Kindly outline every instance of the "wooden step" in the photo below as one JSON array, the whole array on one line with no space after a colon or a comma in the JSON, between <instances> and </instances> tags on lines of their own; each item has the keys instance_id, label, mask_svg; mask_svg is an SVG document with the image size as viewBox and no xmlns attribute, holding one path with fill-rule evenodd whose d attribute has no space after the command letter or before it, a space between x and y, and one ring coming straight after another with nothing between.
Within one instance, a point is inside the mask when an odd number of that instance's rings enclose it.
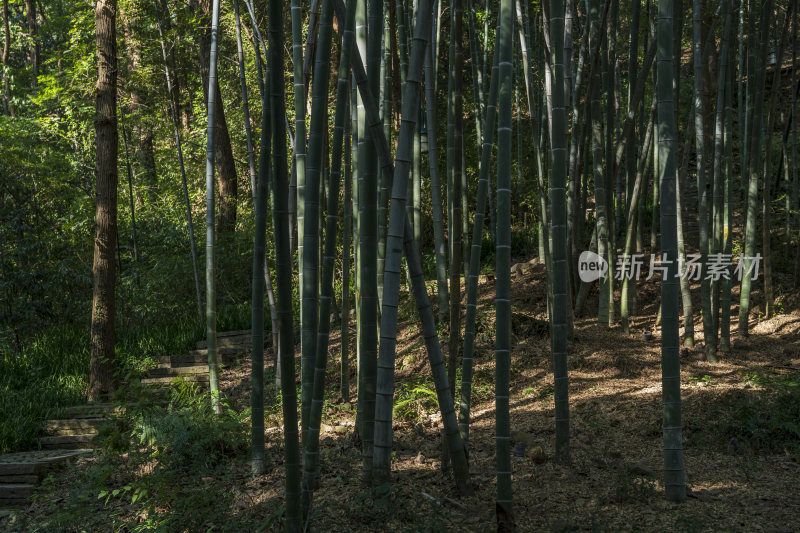
<instances>
[{"instance_id":1,"label":"wooden step","mask_svg":"<svg viewBox=\"0 0 800 533\"><path fill-rule=\"evenodd\" d=\"M40 480L40 476L35 474L29 474L25 475L0 475L0 485L5 484L38 484Z\"/></svg>"},{"instance_id":2,"label":"wooden step","mask_svg":"<svg viewBox=\"0 0 800 533\"><path fill-rule=\"evenodd\" d=\"M217 337L217 347L236 347L244 349L251 348L252 344L251 335L247 334L248 335L221 337ZM206 340L196 342L196 347L198 350L207 348L207 344Z\"/></svg>"},{"instance_id":3,"label":"wooden step","mask_svg":"<svg viewBox=\"0 0 800 533\"><path fill-rule=\"evenodd\" d=\"M73 450L90 448L94 447L93 440L97 433L87 433L85 434L65 435L41 437L39 440L41 447L46 450Z\"/></svg>"},{"instance_id":4,"label":"wooden step","mask_svg":"<svg viewBox=\"0 0 800 533\"><path fill-rule=\"evenodd\" d=\"M230 331L217 332L217 338L229 337L236 336L242 336L247 335L248 337L251 333L251 330L234 330Z\"/></svg>"},{"instance_id":5,"label":"wooden step","mask_svg":"<svg viewBox=\"0 0 800 533\"><path fill-rule=\"evenodd\" d=\"M182 376L187 382L198 384L199 386L207 385L209 381L209 376L206 374L197 374L195 375L166 376L143 378L141 381L142 385L147 385L161 387L171 385L177 378Z\"/></svg>"},{"instance_id":6,"label":"wooden step","mask_svg":"<svg viewBox=\"0 0 800 533\"><path fill-rule=\"evenodd\" d=\"M37 450L25 452L17 452L8 454L0 455L0 475L40 475L56 465L69 461L77 457L91 452L91 450L85 449L67 450Z\"/></svg>"},{"instance_id":7,"label":"wooden step","mask_svg":"<svg viewBox=\"0 0 800 533\"><path fill-rule=\"evenodd\" d=\"M0 500L28 499L33 493L35 485L31 484L0 484Z\"/></svg>"},{"instance_id":8,"label":"wooden step","mask_svg":"<svg viewBox=\"0 0 800 533\"><path fill-rule=\"evenodd\" d=\"M194 350L187 354L168 356L162 356L157 359L159 368L181 368L195 366L202 366L208 364L208 354L206 349ZM245 357L248 351L240 348L229 348L218 348L218 358L220 362L229 364L237 362L240 358Z\"/></svg>"},{"instance_id":9,"label":"wooden step","mask_svg":"<svg viewBox=\"0 0 800 533\"><path fill-rule=\"evenodd\" d=\"M147 373L147 377L158 377L169 376L176 377L182 375L186 376L200 374L206 374L210 371L208 365L193 365L195 366L176 367L161 367L151 370Z\"/></svg>"},{"instance_id":10,"label":"wooden step","mask_svg":"<svg viewBox=\"0 0 800 533\"><path fill-rule=\"evenodd\" d=\"M112 403L94 403L90 404L86 404L68 407L64 410L65 418L75 419L76 418L99 418L109 413L118 411L119 407Z\"/></svg>"},{"instance_id":11,"label":"wooden step","mask_svg":"<svg viewBox=\"0 0 800 533\"><path fill-rule=\"evenodd\" d=\"M96 427L102 423L104 419L100 417L94 418L84 418L53 420L47 420L42 423L42 432L48 436L66 436L71 435L97 433Z\"/></svg>"}]
</instances>

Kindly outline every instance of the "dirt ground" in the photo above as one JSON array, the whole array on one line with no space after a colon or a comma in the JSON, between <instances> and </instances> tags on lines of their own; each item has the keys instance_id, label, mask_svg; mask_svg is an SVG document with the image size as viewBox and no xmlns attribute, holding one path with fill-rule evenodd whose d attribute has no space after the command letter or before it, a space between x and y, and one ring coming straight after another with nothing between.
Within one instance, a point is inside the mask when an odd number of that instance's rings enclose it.
<instances>
[{"instance_id":1,"label":"dirt ground","mask_svg":"<svg viewBox=\"0 0 800 533\"><path fill-rule=\"evenodd\" d=\"M732 314L732 351L721 355L718 363L702 361L702 349L690 349L681 359L685 460L689 496L685 504L668 503L663 496L662 473L660 330L655 324L659 286L656 282L639 287L640 305L629 336L619 327L599 327L595 318L580 317L575 320L574 338L569 345L571 465L554 463L554 411L550 343L546 330L536 326L546 317L543 267L537 266L512 276L513 336L511 395L512 447L525 452L512 459L514 515L518 531L769 531L774 533L800 531L800 456L791 450L764 452L715 432L726 400L768 394L754 375L778 376L800 371L800 315L797 294L780 300L783 313L762 322L754 310L750 337L742 340L736 332L736 308ZM361 447L353 440L355 412L355 376L351 379L353 404L337 403L339 335L331 337L328 386L331 393L325 407L321 440L321 481L316 496L312 531L495 531L493 307L494 282L481 278L469 461L475 493L469 497L457 495L451 474L441 472L441 419L432 400L422 397L406 403L401 413L396 411L392 491L381 497L372 496L361 481ZM254 513L255 522L268 520L266 530L281 530L281 520L263 509L280 507L283 498L284 470L280 419L267 428L268 474L252 478L244 461L233 463L226 482L236 495L231 513ZM419 329L410 317L400 326L396 374L397 402L414 387L432 385ZM249 364L225 372L222 382L225 393L243 408L249 403ZM587 315L597 310L596 288L586 304ZM702 322L695 323L696 340L702 343Z\"/></svg>"}]
</instances>

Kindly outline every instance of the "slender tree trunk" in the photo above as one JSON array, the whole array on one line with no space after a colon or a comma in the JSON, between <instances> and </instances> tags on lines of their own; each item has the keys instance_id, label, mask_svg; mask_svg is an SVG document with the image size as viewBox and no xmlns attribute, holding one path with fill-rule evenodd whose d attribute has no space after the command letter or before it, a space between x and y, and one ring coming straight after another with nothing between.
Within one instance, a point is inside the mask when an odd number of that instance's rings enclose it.
<instances>
[{"instance_id":1,"label":"slender tree trunk","mask_svg":"<svg viewBox=\"0 0 800 533\"><path fill-rule=\"evenodd\" d=\"M485 129L481 150L481 163L473 228L473 233L469 267L466 286L467 298L466 309L464 343L462 362L461 396L459 418L459 428L463 441L468 443L469 433L472 380L474 371L473 361L475 350L475 327L477 307L478 278L482 245L483 228L484 224L492 153L496 128L498 88L499 69L497 52L500 50L496 47L485 115L483 122Z\"/></svg>"},{"instance_id":2,"label":"slender tree trunk","mask_svg":"<svg viewBox=\"0 0 800 533\"><path fill-rule=\"evenodd\" d=\"M763 69L757 69L753 99L754 103L750 137L749 160L749 180L747 193L745 237L740 299L739 320L738 329L741 335L745 337L749 335L749 323L751 280L750 272L755 255L759 174L761 170L761 142L763 115L763 100L764 86L766 74ZM772 0L763 0L761 9L758 54L760 65L766 65L769 40L769 22L772 12Z\"/></svg>"},{"instance_id":3,"label":"slender tree trunk","mask_svg":"<svg viewBox=\"0 0 800 533\"><path fill-rule=\"evenodd\" d=\"M95 7L97 75L95 119L96 141L96 199L93 265L93 298L91 328L91 350L89 392L89 401L98 401L113 394L116 382L115 345L115 291L116 269L114 253L117 247L117 191L118 177L117 162L118 156L117 101L116 93L117 79L117 65L116 28L117 0L98 0Z\"/></svg>"},{"instance_id":4,"label":"slender tree trunk","mask_svg":"<svg viewBox=\"0 0 800 533\"><path fill-rule=\"evenodd\" d=\"M554 371L555 424L556 430L556 459L563 464L568 464L570 460L569 445L569 414L567 360L568 329L567 318L571 307L567 290L568 275L567 258L566 179L568 158L567 149L567 118L566 114L565 81L562 44L564 37L564 4L559 0L551 0L550 20L551 42L555 44L552 50L554 76L552 93L553 141L551 149L552 167L549 196L550 197L553 274L553 318L551 343Z\"/></svg>"},{"instance_id":5,"label":"slender tree trunk","mask_svg":"<svg viewBox=\"0 0 800 533\"><path fill-rule=\"evenodd\" d=\"M511 479L509 395L511 331L510 248L510 212L511 196L510 185L511 163L511 109L513 26L512 0L501 0L496 43L499 49L498 143L497 162L497 227L496 250L496 284L495 305L496 309L495 380L496 415L495 426L497 489L496 503L498 531L513 529L512 490Z\"/></svg>"},{"instance_id":6,"label":"slender tree trunk","mask_svg":"<svg viewBox=\"0 0 800 533\"><path fill-rule=\"evenodd\" d=\"M434 244L436 263L439 322L448 315L449 295L447 275L447 245L444 234L444 227L439 169L439 152L437 134L437 122L435 86L435 75L433 67L435 48L432 44L426 54L425 67L425 88L426 112L428 135L428 156L430 172L431 197L433 221Z\"/></svg>"},{"instance_id":7,"label":"slender tree trunk","mask_svg":"<svg viewBox=\"0 0 800 533\"><path fill-rule=\"evenodd\" d=\"M656 103L654 99L649 121L642 146L642 152L639 159L637 171L633 182L627 205L627 221L623 257L631 258L634 251L634 245L635 229L638 223L637 218L639 202L642 195L642 182L652 157L652 151L651 147L656 109ZM628 270L623 276L621 299L621 320L624 332L630 335L629 321L630 307L630 300L629 295L631 288L636 286L636 271L632 263L629 263Z\"/></svg>"},{"instance_id":8,"label":"slender tree trunk","mask_svg":"<svg viewBox=\"0 0 800 533\"><path fill-rule=\"evenodd\" d=\"M201 72L203 80L203 87L207 101L212 101L212 91L215 108L213 115L209 110L208 114L214 118L213 130L215 137L212 144L217 170L219 182L219 213L218 230L223 233L234 230L236 218L237 178L230 138L224 111L224 105L216 72L213 78L213 82L209 84L211 70L210 63L210 49L217 45L213 42L212 31L207 31L200 41L201 65ZM212 8L212 0L202 0L200 4L201 27L208 23L209 17L213 18ZM214 88L210 93L209 88ZM217 52L214 50L215 57Z\"/></svg>"},{"instance_id":9,"label":"slender tree trunk","mask_svg":"<svg viewBox=\"0 0 800 533\"><path fill-rule=\"evenodd\" d=\"M463 59L462 40L463 4L462 0L454 0L454 28L451 34L454 38L455 60L453 65L454 85L454 126L453 143L452 216L450 223L452 254L450 264L450 296L448 378L452 385L451 392L455 397L456 371L461 348L460 336L461 322L461 304L462 228L462 194L463 152L463 116L462 77Z\"/></svg>"},{"instance_id":10,"label":"slender tree trunk","mask_svg":"<svg viewBox=\"0 0 800 533\"><path fill-rule=\"evenodd\" d=\"M714 156L712 160L713 171L712 198L712 237L709 250L717 258L723 251L724 245L723 238L723 199L722 168L725 163L724 154L724 137L726 92L728 87L726 82L729 44L728 37L733 16L726 0L721 3L724 16L724 21L720 46L716 104L714 127ZM711 336L705 338L707 358L712 362L717 360L718 335L720 318L721 283L719 279L711 279L710 284L711 311L712 319ZM703 270L703 278L708 276Z\"/></svg>"},{"instance_id":11,"label":"slender tree trunk","mask_svg":"<svg viewBox=\"0 0 800 533\"><path fill-rule=\"evenodd\" d=\"M676 219L676 203L675 184L676 174L674 137L676 132L673 81L674 75L673 64L675 60L673 48L673 9L672 0L659 0L657 36L658 45L657 82L659 145L659 163L657 179L662 185L661 225L662 229L662 251L667 262L661 283L662 315L662 338L661 342L662 364L664 463L664 477L665 493L668 500L679 502L686 500L686 493L682 446L680 376L679 338L678 327L678 265Z\"/></svg>"},{"instance_id":12,"label":"slender tree trunk","mask_svg":"<svg viewBox=\"0 0 800 533\"><path fill-rule=\"evenodd\" d=\"M25 0L26 24L27 24L29 43L29 49L28 56L31 68L31 86L35 88L38 82L39 70L39 41L37 15L37 0Z\"/></svg>"},{"instance_id":13,"label":"slender tree trunk","mask_svg":"<svg viewBox=\"0 0 800 533\"><path fill-rule=\"evenodd\" d=\"M208 78L208 115L206 157L206 197L207 201L206 210L206 332L209 367L209 377L212 405L216 413L220 414L218 375L218 364L216 340L216 283L215 260L215 229L214 225L215 211L215 195L214 172L216 124L216 100L218 83L216 78L217 66L217 37L219 14L219 0L213 0Z\"/></svg>"},{"instance_id":14,"label":"slender tree trunk","mask_svg":"<svg viewBox=\"0 0 800 533\"><path fill-rule=\"evenodd\" d=\"M338 181L331 180L329 184L325 240L321 286L322 297L320 299L318 281L319 247L316 241L319 237L320 206L319 197L328 131L327 124L328 85L330 74L332 35L333 5L329 2L324 2L320 19L318 43L314 65L314 86L312 94L311 123L306 174L306 216L304 243L304 268L306 272L303 290L305 314L316 313L316 317L306 316L303 322L303 334L314 335L303 343L304 358L306 349L311 351L309 364L313 365L312 388L308 398L304 397L302 403L309 403L308 430L304 428L303 483L302 515L307 520L311 507L313 492L318 487L319 457L319 436L324 398L325 371L327 362L332 292L333 256L336 238L338 191ZM346 94L339 93L337 100L337 121L340 146L346 102Z\"/></svg>"},{"instance_id":15,"label":"slender tree trunk","mask_svg":"<svg viewBox=\"0 0 800 533\"><path fill-rule=\"evenodd\" d=\"M3 0L3 21L4 43L2 53L2 89L3 93L2 97L5 113L13 117L15 116L15 111L11 101L11 93L8 78L8 66L10 46L10 36L9 17L8 0Z\"/></svg>"},{"instance_id":16,"label":"slender tree trunk","mask_svg":"<svg viewBox=\"0 0 800 533\"><path fill-rule=\"evenodd\" d=\"M764 283L765 317L770 318L774 313L774 300L772 278L771 232L772 194L771 188L772 180L772 141L777 112L778 98L781 91L781 77L783 57L789 27L793 12L796 6L796 2L791 2L780 33L780 40L776 54L776 61L771 88L766 129L766 136L764 160L762 218L762 241L764 266Z\"/></svg>"}]
</instances>

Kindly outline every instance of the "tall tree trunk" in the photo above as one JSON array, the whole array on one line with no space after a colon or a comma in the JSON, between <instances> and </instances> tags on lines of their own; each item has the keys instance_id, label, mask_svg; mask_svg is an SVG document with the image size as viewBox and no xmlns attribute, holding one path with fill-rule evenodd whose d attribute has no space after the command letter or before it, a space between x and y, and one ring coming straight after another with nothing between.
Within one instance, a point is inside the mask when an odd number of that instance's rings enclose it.
<instances>
[{"instance_id":1,"label":"tall tree trunk","mask_svg":"<svg viewBox=\"0 0 800 533\"><path fill-rule=\"evenodd\" d=\"M673 54L673 9L672 0L659 0L657 33L658 51L657 70L657 82L659 145L658 172L656 180L661 182L662 192L661 224L662 232L662 252L667 262L661 285L662 317L662 338L661 342L662 364L664 463L664 475L665 495L669 501L684 502L686 495L682 445L678 305L678 264L676 222L676 202L675 185L676 173L674 140L676 131L675 116Z\"/></svg>"},{"instance_id":2,"label":"tall tree trunk","mask_svg":"<svg viewBox=\"0 0 800 533\"><path fill-rule=\"evenodd\" d=\"M710 187L707 180L706 171L705 123L704 70L706 56L703 52L702 33L702 0L693 0L693 49L694 71L694 91L693 98L695 110L694 116L695 128L695 148L697 161L696 168L698 199L700 270L704 273L709 249L709 226L708 207ZM712 360L715 358L713 340L714 336L711 306L711 295L709 279L703 274L701 281L701 310L705 342L705 357Z\"/></svg>"},{"instance_id":3,"label":"tall tree trunk","mask_svg":"<svg viewBox=\"0 0 800 533\"><path fill-rule=\"evenodd\" d=\"M745 238L740 297L739 322L738 329L741 335L745 337L749 335L749 322L751 283L750 272L755 253L757 226L758 184L761 171L761 148L763 113L763 100L764 86L766 74L763 68L758 68L756 72L756 76L753 98L753 113L749 143L749 180L747 192ZM769 40L769 23L772 13L772 0L762 0L758 45L759 65L766 65Z\"/></svg>"},{"instance_id":4,"label":"tall tree trunk","mask_svg":"<svg viewBox=\"0 0 800 533\"><path fill-rule=\"evenodd\" d=\"M469 268L466 281L467 298L465 324L459 421L459 429L463 440L467 444L469 437L471 394L472 382L474 370L473 359L475 351L475 328L478 292L478 279L486 206L489 187L489 175L491 171L491 160L496 128L499 68L497 52L500 50L495 46L495 53L484 120L485 130L481 148L481 163L473 228L473 232Z\"/></svg>"},{"instance_id":5,"label":"tall tree trunk","mask_svg":"<svg viewBox=\"0 0 800 533\"><path fill-rule=\"evenodd\" d=\"M336 220L335 215L338 199L338 182L330 181L327 204L329 215L326 220L325 237L325 247L323 255L322 297L320 298L319 278L320 188L323 172L327 134L327 112L331 57L333 7L331 2L324 2L320 19L318 42L314 64L314 84L311 102L311 122L306 173L306 219L304 229L304 266L305 272L303 289L304 307L303 335L310 335L303 344L303 358L310 351L308 363L312 370L310 395L302 397L304 407L308 403L308 428L304 428L303 483L303 495L302 502L304 519L308 519L313 493L318 484L319 460L319 435L321 422L329 338L332 288L333 254L336 238ZM336 118L341 142L346 94L339 93L338 97Z\"/></svg>"},{"instance_id":6,"label":"tall tree trunk","mask_svg":"<svg viewBox=\"0 0 800 533\"><path fill-rule=\"evenodd\" d=\"M204 93L208 102L212 101L212 96L209 91L209 86L213 88L213 100L216 104L213 114L209 108L208 115L214 118L213 131L215 136L212 145L214 157L212 161L216 163L219 183L219 213L218 230L222 233L233 231L235 227L237 208L236 204L238 192L237 177L229 133L225 116L224 105L218 78L216 76L216 64L212 83L209 84L211 69L210 63L211 49L216 47L213 35L213 30L209 29L200 41L201 65ZM200 8L202 20L201 27L206 25L210 16L213 20L212 5L212 0L201 0ZM217 53L214 49L215 59Z\"/></svg>"},{"instance_id":7,"label":"tall tree trunk","mask_svg":"<svg viewBox=\"0 0 800 533\"><path fill-rule=\"evenodd\" d=\"M28 56L31 68L31 84L34 88L38 83L39 69L39 42L37 16L37 0L25 0L26 22L28 31L29 47Z\"/></svg>"},{"instance_id":8,"label":"tall tree trunk","mask_svg":"<svg viewBox=\"0 0 800 533\"><path fill-rule=\"evenodd\" d=\"M567 291L568 274L567 261L566 181L567 167L567 126L563 54L563 49L560 45L564 38L564 6L562 0L551 0L550 20L551 42L555 44L551 51L554 75L552 93L553 140L551 148L552 170L549 195L550 199L553 273L553 316L551 344L554 369L555 424L556 432L556 459L563 464L568 464L570 460L569 445L569 412L567 362L568 336L567 318L571 307Z\"/></svg>"},{"instance_id":9,"label":"tall tree trunk","mask_svg":"<svg viewBox=\"0 0 800 533\"><path fill-rule=\"evenodd\" d=\"M286 158L286 121L280 110L285 109L283 44L284 40L282 23L284 11L284 0L269 0L269 43L268 78L270 92L269 107L277 112L271 113L272 161L273 172L271 180L275 207L273 211L273 223L275 239L278 295L278 312L280 316L281 332L280 340L282 405L283 409L286 510L285 531L289 533L298 533L302 531L300 482L301 474L297 411L297 398L295 384L294 330L292 304L292 263L289 246L288 205L288 174Z\"/></svg>"},{"instance_id":10,"label":"tall tree trunk","mask_svg":"<svg viewBox=\"0 0 800 533\"><path fill-rule=\"evenodd\" d=\"M511 105L513 38L513 0L501 0L496 44L499 48L498 143L497 160L497 227L496 250L496 288L495 301L496 315L495 368L495 396L496 400L495 427L497 487L496 503L498 530L513 529L512 491L511 478L509 396L511 329L510 246L510 212L511 196L510 185L511 163L511 130L512 112Z\"/></svg>"},{"instance_id":11,"label":"tall tree trunk","mask_svg":"<svg viewBox=\"0 0 800 533\"><path fill-rule=\"evenodd\" d=\"M4 43L2 53L2 90L3 92L2 97L5 113L13 117L15 113L11 100L11 95L8 78L8 66L10 46L10 38L9 17L8 0L3 0L2 12L3 20Z\"/></svg>"},{"instance_id":12,"label":"tall tree trunk","mask_svg":"<svg viewBox=\"0 0 800 533\"><path fill-rule=\"evenodd\" d=\"M454 112L453 157L452 188L452 219L450 219L451 244L450 271L450 296L448 376L451 386L451 393L455 396L456 371L461 348L460 336L461 322L461 294L462 238L462 207L463 139L463 109L462 86L463 53L462 44L463 0L454 0L453 7L454 11L453 44L455 48L453 68L454 81L453 100Z\"/></svg>"},{"instance_id":13,"label":"tall tree trunk","mask_svg":"<svg viewBox=\"0 0 800 533\"><path fill-rule=\"evenodd\" d=\"M596 224L598 255L608 261L609 257L609 246L607 192L605 187L606 177L604 171L602 123L602 110L600 98L600 69L592 67L591 93L591 132L593 173L595 193ZM610 270L599 282L600 290L598 309L598 323L605 326L609 325L609 310L608 287L611 276ZM598 9L598 0L589 0L589 19L587 23L591 25L590 34L590 46L597 47L602 39L600 19Z\"/></svg>"},{"instance_id":14,"label":"tall tree trunk","mask_svg":"<svg viewBox=\"0 0 800 533\"><path fill-rule=\"evenodd\" d=\"M140 170L138 176L148 192L151 199L155 198L157 182L154 141L154 132L145 119L146 115L150 110L150 98L146 91L142 71L142 54L137 39L141 37L135 34L132 24L132 17L135 13L122 13L125 38L127 42L126 51L128 62L128 86L130 94L130 111L133 116L133 132L135 137L134 156Z\"/></svg>"},{"instance_id":15,"label":"tall tree trunk","mask_svg":"<svg viewBox=\"0 0 800 533\"><path fill-rule=\"evenodd\" d=\"M206 310L206 331L209 372L209 384L212 406L218 415L221 411L219 399L216 317L215 225L215 196L214 167L216 132L216 113L217 109L216 100L218 83L217 78L217 37L219 14L219 0L213 0L211 23L211 33L207 90L208 100L207 107L208 111L206 149Z\"/></svg>"},{"instance_id":16,"label":"tall tree trunk","mask_svg":"<svg viewBox=\"0 0 800 533\"><path fill-rule=\"evenodd\" d=\"M96 140L96 199L93 265L93 298L91 328L91 349L89 395L89 401L98 401L111 395L115 389L115 282L116 276L115 253L117 246L117 192L118 178L117 161L118 157L117 100L116 94L117 78L116 20L117 0L98 0L95 7L97 75L95 120Z\"/></svg>"}]
</instances>

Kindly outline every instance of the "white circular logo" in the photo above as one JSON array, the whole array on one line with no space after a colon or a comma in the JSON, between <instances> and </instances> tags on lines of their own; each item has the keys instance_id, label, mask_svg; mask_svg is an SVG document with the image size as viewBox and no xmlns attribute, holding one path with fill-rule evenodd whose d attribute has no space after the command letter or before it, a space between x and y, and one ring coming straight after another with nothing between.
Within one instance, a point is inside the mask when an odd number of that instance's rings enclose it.
<instances>
[{"instance_id":1,"label":"white circular logo","mask_svg":"<svg viewBox=\"0 0 800 533\"><path fill-rule=\"evenodd\" d=\"M608 265L607 261L596 253L591 251L583 251L579 257L579 262L578 266L580 279L584 282L589 283L605 277L608 271Z\"/></svg>"}]
</instances>

